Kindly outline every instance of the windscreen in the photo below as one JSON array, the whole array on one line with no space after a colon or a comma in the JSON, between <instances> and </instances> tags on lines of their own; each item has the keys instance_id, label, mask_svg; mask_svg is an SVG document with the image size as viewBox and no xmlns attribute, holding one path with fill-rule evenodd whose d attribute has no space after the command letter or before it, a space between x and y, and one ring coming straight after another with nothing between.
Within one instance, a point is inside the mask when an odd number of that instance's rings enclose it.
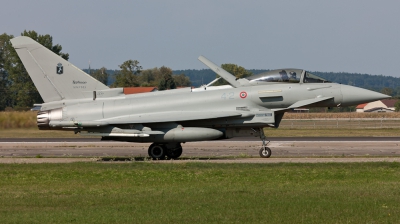
<instances>
[{"instance_id":1,"label":"windscreen","mask_svg":"<svg viewBox=\"0 0 400 224\"><path fill-rule=\"evenodd\" d=\"M305 74L304 78L303 83L330 83L330 81L324 79L317 76L306 71Z\"/></svg>"}]
</instances>

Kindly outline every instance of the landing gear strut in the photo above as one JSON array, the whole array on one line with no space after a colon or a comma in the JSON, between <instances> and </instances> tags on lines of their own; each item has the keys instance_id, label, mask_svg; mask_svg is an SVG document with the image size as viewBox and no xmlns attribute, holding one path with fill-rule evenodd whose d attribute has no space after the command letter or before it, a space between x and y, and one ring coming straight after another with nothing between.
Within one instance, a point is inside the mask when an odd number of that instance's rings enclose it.
<instances>
[{"instance_id":1,"label":"landing gear strut","mask_svg":"<svg viewBox=\"0 0 400 224\"><path fill-rule=\"evenodd\" d=\"M259 149L259 153L260 157L264 158L268 158L270 157L272 152L271 153L271 149L266 145L270 142L269 140L267 144L266 141L266 137L264 133L263 128L259 128L260 139L262 140L263 144L260 150Z\"/></svg>"},{"instance_id":2,"label":"landing gear strut","mask_svg":"<svg viewBox=\"0 0 400 224\"><path fill-rule=\"evenodd\" d=\"M154 143L150 145L148 151L148 155L154 159L155 160L164 160L166 155L169 159L176 159L180 157L182 153L182 147L180 143L170 143L164 144Z\"/></svg>"}]
</instances>

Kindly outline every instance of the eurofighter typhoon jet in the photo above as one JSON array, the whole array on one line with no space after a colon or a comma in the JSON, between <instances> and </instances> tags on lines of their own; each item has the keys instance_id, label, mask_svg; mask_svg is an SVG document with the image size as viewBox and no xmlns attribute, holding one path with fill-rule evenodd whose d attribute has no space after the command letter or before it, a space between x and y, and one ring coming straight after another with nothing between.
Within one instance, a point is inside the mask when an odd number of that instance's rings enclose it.
<instances>
[{"instance_id":1,"label":"eurofighter typhoon jet","mask_svg":"<svg viewBox=\"0 0 400 224\"><path fill-rule=\"evenodd\" d=\"M383 94L347 85L333 83L300 69L279 69L245 78L238 79L201 55L198 59L227 81L231 85L219 86L203 86L199 88L186 88L154 92L126 95L122 88L109 88L92 77L30 38L22 36L11 40L12 44L37 88L44 102L37 116L37 123L40 130L66 130L85 135L98 136L105 140L133 142L149 142L148 155L154 159L177 158L183 153L181 143L196 141L205 141L225 139L241 136L257 136L262 140L262 146L259 152L261 157L267 158L271 156L271 150L267 147L263 127L278 128L284 113L298 107L335 107L355 105L390 97Z\"/></svg>"}]
</instances>

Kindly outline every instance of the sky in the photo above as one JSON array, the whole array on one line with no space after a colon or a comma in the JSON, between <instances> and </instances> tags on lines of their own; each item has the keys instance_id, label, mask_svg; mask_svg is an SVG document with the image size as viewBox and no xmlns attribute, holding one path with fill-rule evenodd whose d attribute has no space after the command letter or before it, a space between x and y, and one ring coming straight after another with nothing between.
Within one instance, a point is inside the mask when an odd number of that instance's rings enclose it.
<instances>
[{"instance_id":1,"label":"sky","mask_svg":"<svg viewBox=\"0 0 400 224\"><path fill-rule=\"evenodd\" d=\"M185 69L203 69L208 68L197 59L201 54L217 64L230 63L236 64L248 69L302 68L311 71L334 72L347 72L400 77L399 65L400 61L400 0L357 0L337 0L333 1L321 0L250 0L246 1L232 0L148 0L140 1L70 0L66 1L52 0L14 0L2 2L2 18L0 24L0 32L20 36L24 30L34 30L40 34L50 34L53 38L53 44L60 44L63 48L62 52L70 54L69 61L80 68L88 68L90 60L92 68L105 67L109 69L117 69L126 59L138 60L144 69L166 66L174 70Z\"/></svg>"}]
</instances>

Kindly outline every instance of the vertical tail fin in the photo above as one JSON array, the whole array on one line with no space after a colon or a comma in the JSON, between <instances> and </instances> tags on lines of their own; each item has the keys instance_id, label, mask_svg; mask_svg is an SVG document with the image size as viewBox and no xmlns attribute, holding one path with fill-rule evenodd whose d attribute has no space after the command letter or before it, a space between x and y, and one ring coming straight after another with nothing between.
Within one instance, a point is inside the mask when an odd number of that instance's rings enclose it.
<instances>
[{"instance_id":1,"label":"vertical tail fin","mask_svg":"<svg viewBox=\"0 0 400 224\"><path fill-rule=\"evenodd\" d=\"M40 44L28 37L21 36L11 39L11 42L21 60L39 92L44 102L48 102L57 101L65 99L78 99L87 97L87 92L92 91L109 89L109 88L89 75Z\"/></svg>"}]
</instances>

